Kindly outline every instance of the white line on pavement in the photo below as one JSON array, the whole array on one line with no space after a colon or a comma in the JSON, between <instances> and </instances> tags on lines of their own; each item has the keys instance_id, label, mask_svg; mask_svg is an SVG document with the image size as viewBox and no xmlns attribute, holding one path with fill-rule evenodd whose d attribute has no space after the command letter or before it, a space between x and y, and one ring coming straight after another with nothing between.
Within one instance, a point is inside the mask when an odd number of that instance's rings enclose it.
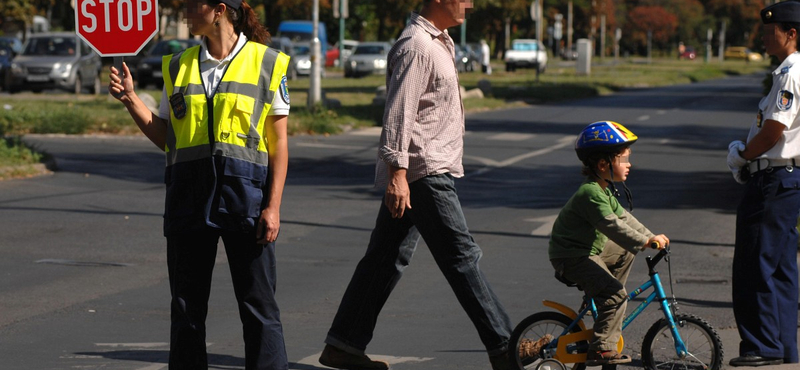
<instances>
[{"instance_id":1,"label":"white line on pavement","mask_svg":"<svg viewBox=\"0 0 800 370\"><path fill-rule=\"evenodd\" d=\"M558 216L556 213L555 215L551 215L542 217L525 219L524 221L542 223L542 224L531 232L531 235L538 236L549 236L551 233L553 225Z\"/></svg>"},{"instance_id":2,"label":"white line on pavement","mask_svg":"<svg viewBox=\"0 0 800 370\"><path fill-rule=\"evenodd\" d=\"M549 153L572 144L575 139L571 136L564 136L556 142L556 144L551 146L509 158L499 162L491 159L482 157L465 155L464 158L468 158L480 162L486 166L469 175L481 175L494 169L501 168L511 165L526 159Z\"/></svg>"}]
</instances>

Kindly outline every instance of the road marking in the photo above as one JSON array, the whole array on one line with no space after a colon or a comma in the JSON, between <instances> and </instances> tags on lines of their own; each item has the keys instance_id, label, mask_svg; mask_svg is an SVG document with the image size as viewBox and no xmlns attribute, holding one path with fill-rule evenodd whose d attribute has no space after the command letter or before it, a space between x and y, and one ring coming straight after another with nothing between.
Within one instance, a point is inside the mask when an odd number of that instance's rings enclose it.
<instances>
[{"instance_id":1,"label":"road marking","mask_svg":"<svg viewBox=\"0 0 800 370\"><path fill-rule=\"evenodd\" d=\"M526 219L523 221L532 222L537 222L542 224L531 232L531 235L536 236L550 236L554 223L558 216L556 213L555 215L551 215L542 217Z\"/></svg>"},{"instance_id":2,"label":"road marking","mask_svg":"<svg viewBox=\"0 0 800 370\"><path fill-rule=\"evenodd\" d=\"M134 348L150 348L165 347L169 347L169 343L165 342L151 342L149 343L95 343L95 346L102 347L113 347Z\"/></svg>"},{"instance_id":3,"label":"road marking","mask_svg":"<svg viewBox=\"0 0 800 370\"><path fill-rule=\"evenodd\" d=\"M475 156L464 155L464 158L472 159L481 163L486 166L469 175L481 175L494 169L501 168L514 164L523 160L549 153L564 147L570 145L574 142L574 138L571 136L564 136L556 142L556 144L551 146L509 158L499 162L488 158Z\"/></svg>"},{"instance_id":4,"label":"road marking","mask_svg":"<svg viewBox=\"0 0 800 370\"><path fill-rule=\"evenodd\" d=\"M536 136L533 134L511 133L502 133L486 137L487 140L504 141L522 141L530 139Z\"/></svg>"},{"instance_id":5,"label":"road marking","mask_svg":"<svg viewBox=\"0 0 800 370\"><path fill-rule=\"evenodd\" d=\"M329 149L353 150L361 150L365 147L354 146L340 145L329 144L315 143L304 143L300 142L302 143L297 143L297 146L304 147L322 148Z\"/></svg>"},{"instance_id":6,"label":"road marking","mask_svg":"<svg viewBox=\"0 0 800 370\"><path fill-rule=\"evenodd\" d=\"M391 365L395 365L403 363L419 363L432 360L435 358L423 357L402 357L396 356L376 355L370 354L369 357L374 360L379 360L388 362ZM296 362L296 365L307 365L329 369L329 368L319 363L318 360L321 352L315 354L302 359ZM306 366L290 367L290 369L306 369Z\"/></svg>"},{"instance_id":7,"label":"road marking","mask_svg":"<svg viewBox=\"0 0 800 370\"><path fill-rule=\"evenodd\" d=\"M636 119L639 121L645 121L650 119L650 116L648 115L644 115L639 117Z\"/></svg>"}]
</instances>

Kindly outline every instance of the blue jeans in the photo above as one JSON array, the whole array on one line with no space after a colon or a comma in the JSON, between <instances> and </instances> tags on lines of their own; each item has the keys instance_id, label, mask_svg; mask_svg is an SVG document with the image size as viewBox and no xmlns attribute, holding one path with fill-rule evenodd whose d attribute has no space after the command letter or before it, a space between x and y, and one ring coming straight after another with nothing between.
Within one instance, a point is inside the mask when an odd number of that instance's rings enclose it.
<instances>
[{"instance_id":1,"label":"blue jeans","mask_svg":"<svg viewBox=\"0 0 800 370\"><path fill-rule=\"evenodd\" d=\"M208 369L205 325L213 271L216 257L218 240L222 237L228 259L235 294L243 327L245 347L245 370L288 370L288 364L278 306L274 296L276 285L275 243L260 245L256 243L255 235L220 230L207 227L201 230L168 236L167 245L169 277L172 296L171 309L171 325L169 369Z\"/></svg>"},{"instance_id":2,"label":"blue jeans","mask_svg":"<svg viewBox=\"0 0 800 370\"><path fill-rule=\"evenodd\" d=\"M747 182L744 197L737 211L732 287L733 309L741 339L739 350L740 355L756 355L766 357L783 358L786 363L798 363L797 333L798 307L798 272L797 261L798 235L796 225L800 211L800 172L796 167L791 173L782 168L776 168L771 172L759 171Z\"/></svg>"},{"instance_id":3,"label":"blue jeans","mask_svg":"<svg viewBox=\"0 0 800 370\"><path fill-rule=\"evenodd\" d=\"M482 252L469 233L451 174L427 176L410 184L411 207L401 219L392 218L389 209L382 203L366 253L357 266L350 283L344 295L325 342L346 351L357 354L363 354L372 337L379 313L409 263L421 235L464 310L475 326L482 342L490 355L506 352L511 328L510 319L486 280L478 265Z\"/></svg>"}]
</instances>

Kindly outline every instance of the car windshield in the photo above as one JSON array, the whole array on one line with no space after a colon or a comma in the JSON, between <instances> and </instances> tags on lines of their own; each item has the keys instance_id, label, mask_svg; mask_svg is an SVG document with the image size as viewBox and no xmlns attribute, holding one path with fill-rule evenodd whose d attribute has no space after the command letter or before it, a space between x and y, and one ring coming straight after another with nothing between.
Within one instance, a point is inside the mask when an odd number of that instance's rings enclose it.
<instances>
[{"instance_id":1,"label":"car windshield","mask_svg":"<svg viewBox=\"0 0 800 370\"><path fill-rule=\"evenodd\" d=\"M38 37L29 39L23 55L36 56L43 56L47 55L56 56L66 56L75 55L76 51L76 42L75 38L65 37Z\"/></svg>"},{"instance_id":2,"label":"car windshield","mask_svg":"<svg viewBox=\"0 0 800 370\"><path fill-rule=\"evenodd\" d=\"M181 40L171 40L167 41L161 41L154 45L148 54L155 56L160 56L177 53L193 45L189 41Z\"/></svg>"},{"instance_id":3,"label":"car windshield","mask_svg":"<svg viewBox=\"0 0 800 370\"><path fill-rule=\"evenodd\" d=\"M538 50L537 45L536 43L525 43L519 42L513 44L513 50L524 51L534 51Z\"/></svg>"},{"instance_id":4,"label":"car windshield","mask_svg":"<svg viewBox=\"0 0 800 370\"><path fill-rule=\"evenodd\" d=\"M295 45L293 48L295 54L298 55L309 55L310 53L310 46L306 45Z\"/></svg>"},{"instance_id":5,"label":"car windshield","mask_svg":"<svg viewBox=\"0 0 800 370\"><path fill-rule=\"evenodd\" d=\"M379 54L381 55L386 53L384 47L377 45L359 45L352 54L357 55L374 55Z\"/></svg>"}]
</instances>

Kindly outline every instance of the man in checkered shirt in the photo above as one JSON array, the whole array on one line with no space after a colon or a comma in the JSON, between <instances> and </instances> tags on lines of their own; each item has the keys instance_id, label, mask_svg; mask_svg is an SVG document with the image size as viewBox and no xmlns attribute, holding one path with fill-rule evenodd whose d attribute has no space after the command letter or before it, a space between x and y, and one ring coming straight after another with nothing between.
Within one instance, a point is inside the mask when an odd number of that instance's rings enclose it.
<instances>
[{"instance_id":1,"label":"man in checkered shirt","mask_svg":"<svg viewBox=\"0 0 800 370\"><path fill-rule=\"evenodd\" d=\"M464 114L455 62L454 42L446 30L463 22L468 9L472 8L472 0L425 0L421 12L412 14L408 24L389 53L387 71L387 98L376 168L376 187L385 187L385 193L366 254L357 266L326 339L327 344L320 358L320 364L340 369L388 369L387 362L371 360L365 353L381 309L409 263L421 234L462 306L477 329L495 370L512 368L508 348L511 325L509 318L478 266L482 253L469 232L454 185L454 179L464 175L462 163L464 124Z\"/></svg>"}]
</instances>

